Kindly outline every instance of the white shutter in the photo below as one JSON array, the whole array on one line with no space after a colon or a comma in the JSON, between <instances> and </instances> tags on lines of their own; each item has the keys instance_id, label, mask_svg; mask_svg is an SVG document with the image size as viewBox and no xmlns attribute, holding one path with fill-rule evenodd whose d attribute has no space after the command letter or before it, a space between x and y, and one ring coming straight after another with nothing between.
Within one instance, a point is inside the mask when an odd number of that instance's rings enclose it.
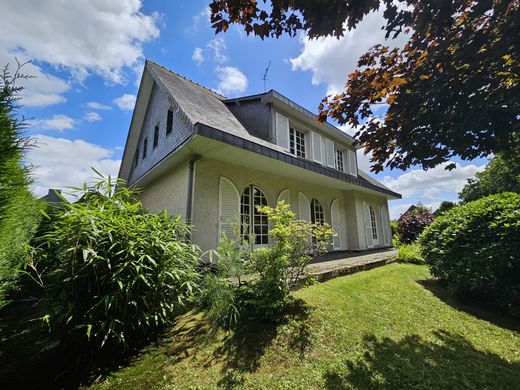
<instances>
[{"instance_id":1,"label":"white shutter","mask_svg":"<svg viewBox=\"0 0 520 390\"><path fill-rule=\"evenodd\" d=\"M312 152L313 160L321 164L323 162L322 157L322 143L320 134L313 132L311 132L312 146Z\"/></svg>"},{"instance_id":2,"label":"white shutter","mask_svg":"<svg viewBox=\"0 0 520 390\"><path fill-rule=\"evenodd\" d=\"M369 206L365 203L363 201L363 216L365 232L365 236L367 248L372 248L374 245L374 240L373 242L371 219Z\"/></svg>"},{"instance_id":3,"label":"white shutter","mask_svg":"<svg viewBox=\"0 0 520 390\"><path fill-rule=\"evenodd\" d=\"M276 143L285 150L288 151L289 149L289 122L288 118L282 115L277 112L275 116L276 118Z\"/></svg>"},{"instance_id":4,"label":"white shutter","mask_svg":"<svg viewBox=\"0 0 520 390\"><path fill-rule=\"evenodd\" d=\"M390 225L388 217L388 213L386 207L382 205L381 210L381 220L383 237L383 241L385 246L390 246L391 244L391 234Z\"/></svg>"},{"instance_id":5,"label":"white shutter","mask_svg":"<svg viewBox=\"0 0 520 390\"><path fill-rule=\"evenodd\" d=\"M286 190L281 191L277 198L277 204L283 201L287 204L290 205L290 193L289 189L284 189Z\"/></svg>"},{"instance_id":6,"label":"white shutter","mask_svg":"<svg viewBox=\"0 0 520 390\"><path fill-rule=\"evenodd\" d=\"M351 174L349 175L357 176L357 171L356 156L356 152L355 150L347 149L347 156L349 163L348 162L349 170L347 173Z\"/></svg>"},{"instance_id":7,"label":"white shutter","mask_svg":"<svg viewBox=\"0 0 520 390\"><path fill-rule=\"evenodd\" d=\"M307 198L304 194L300 193L298 193L298 218L301 220L311 221L310 206L309 202Z\"/></svg>"},{"instance_id":8,"label":"white shutter","mask_svg":"<svg viewBox=\"0 0 520 390\"><path fill-rule=\"evenodd\" d=\"M327 139L325 140L326 160L327 166L330 167L334 168L335 167L334 150L334 143L331 139Z\"/></svg>"},{"instance_id":9,"label":"white shutter","mask_svg":"<svg viewBox=\"0 0 520 390\"><path fill-rule=\"evenodd\" d=\"M240 209L240 196L234 184L228 179L221 176L219 186L219 240L224 233L229 239L233 238L233 225L239 223Z\"/></svg>"},{"instance_id":10,"label":"white shutter","mask_svg":"<svg viewBox=\"0 0 520 390\"><path fill-rule=\"evenodd\" d=\"M338 200L334 199L331 205L331 225L336 235L333 238L333 249L342 249L343 245L342 243L343 239L341 229L341 222L339 204Z\"/></svg>"}]
</instances>

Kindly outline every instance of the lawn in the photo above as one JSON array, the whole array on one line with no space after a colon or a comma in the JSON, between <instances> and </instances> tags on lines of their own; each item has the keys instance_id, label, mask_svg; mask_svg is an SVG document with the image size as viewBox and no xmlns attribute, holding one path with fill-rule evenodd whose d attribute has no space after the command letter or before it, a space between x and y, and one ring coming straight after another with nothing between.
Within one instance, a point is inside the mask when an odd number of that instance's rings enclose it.
<instances>
[{"instance_id":1,"label":"lawn","mask_svg":"<svg viewBox=\"0 0 520 390\"><path fill-rule=\"evenodd\" d=\"M127 388L138 389L204 389L221 388L266 389L368 389L373 388L412 389L511 389L520 387L520 321L513 321L468 304L464 305L454 300L431 279L425 266L406 264L394 264L337 279L297 291L295 295L302 300L285 323L276 326L264 324L249 324L242 332L210 334L199 316L191 313L182 317L173 332L135 358L126 366L114 372L91 388L97 389Z\"/></svg>"}]
</instances>

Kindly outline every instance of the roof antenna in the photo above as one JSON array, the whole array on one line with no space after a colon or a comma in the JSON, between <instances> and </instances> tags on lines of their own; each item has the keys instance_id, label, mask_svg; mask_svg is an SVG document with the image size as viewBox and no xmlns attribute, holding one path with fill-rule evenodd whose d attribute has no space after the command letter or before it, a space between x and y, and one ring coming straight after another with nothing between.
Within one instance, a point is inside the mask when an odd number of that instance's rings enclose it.
<instances>
[{"instance_id":1,"label":"roof antenna","mask_svg":"<svg viewBox=\"0 0 520 390\"><path fill-rule=\"evenodd\" d=\"M266 92L266 85L268 78L268 72L271 64L271 60L270 60L264 72L263 78L264 86L264 92Z\"/></svg>"}]
</instances>

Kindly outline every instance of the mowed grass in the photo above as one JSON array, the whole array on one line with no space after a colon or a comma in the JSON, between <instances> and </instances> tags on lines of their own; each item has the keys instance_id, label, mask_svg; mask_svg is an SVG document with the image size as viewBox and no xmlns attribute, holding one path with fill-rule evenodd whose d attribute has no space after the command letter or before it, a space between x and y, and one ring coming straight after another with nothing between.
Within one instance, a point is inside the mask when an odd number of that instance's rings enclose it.
<instances>
[{"instance_id":1,"label":"mowed grass","mask_svg":"<svg viewBox=\"0 0 520 390\"><path fill-rule=\"evenodd\" d=\"M242 332L211 334L199 315L190 313L182 317L172 333L157 344L149 347L125 367L111 374L93 387L101 389L203 389L226 388L249 389L368 389L376 388L407 389L520 389L520 321L513 321L471 305L462 305L448 295L432 280L425 265L393 264L372 270L336 279L297 291L294 295L302 300L285 323L277 325L248 324Z\"/></svg>"}]
</instances>

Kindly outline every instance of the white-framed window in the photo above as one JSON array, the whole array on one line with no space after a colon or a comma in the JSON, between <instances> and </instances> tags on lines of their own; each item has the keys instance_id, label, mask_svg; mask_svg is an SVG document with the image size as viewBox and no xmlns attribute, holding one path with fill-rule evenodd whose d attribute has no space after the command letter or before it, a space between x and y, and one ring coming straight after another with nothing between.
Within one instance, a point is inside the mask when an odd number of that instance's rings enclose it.
<instances>
[{"instance_id":1,"label":"white-framed window","mask_svg":"<svg viewBox=\"0 0 520 390\"><path fill-rule=\"evenodd\" d=\"M265 196L259 188L253 185L249 186L242 192L240 210L241 232L242 236L247 240L252 236L254 237L254 245L264 245L268 244L268 216L258 211L259 206L267 206L267 201Z\"/></svg>"},{"instance_id":2,"label":"white-framed window","mask_svg":"<svg viewBox=\"0 0 520 390\"><path fill-rule=\"evenodd\" d=\"M314 223L324 224L325 222L324 216L324 212L323 208L321 204L317 199L313 198L311 202L311 222Z\"/></svg>"},{"instance_id":3,"label":"white-framed window","mask_svg":"<svg viewBox=\"0 0 520 390\"><path fill-rule=\"evenodd\" d=\"M305 134L302 132L295 129L291 127L289 130L289 152L297 157L301 157L305 158L306 155L305 150Z\"/></svg>"},{"instance_id":4,"label":"white-framed window","mask_svg":"<svg viewBox=\"0 0 520 390\"><path fill-rule=\"evenodd\" d=\"M343 151L338 149L336 149L335 152L335 157L336 169L339 171L344 172L344 166Z\"/></svg>"},{"instance_id":5,"label":"white-framed window","mask_svg":"<svg viewBox=\"0 0 520 390\"><path fill-rule=\"evenodd\" d=\"M376 223L376 219L374 210L372 206L369 206L370 218L371 225L372 231L372 238L377 241L378 237Z\"/></svg>"}]
</instances>

